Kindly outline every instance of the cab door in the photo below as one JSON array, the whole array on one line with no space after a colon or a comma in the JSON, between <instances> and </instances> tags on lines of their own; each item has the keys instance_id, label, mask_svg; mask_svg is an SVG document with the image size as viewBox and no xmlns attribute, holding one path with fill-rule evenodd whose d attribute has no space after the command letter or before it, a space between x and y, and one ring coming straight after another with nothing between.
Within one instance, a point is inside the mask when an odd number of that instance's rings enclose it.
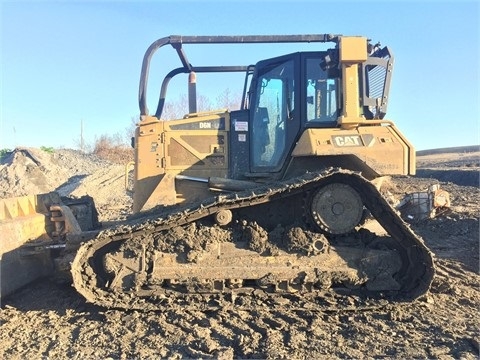
<instances>
[{"instance_id":1,"label":"cab door","mask_svg":"<svg viewBox=\"0 0 480 360\"><path fill-rule=\"evenodd\" d=\"M291 151L299 131L300 124L298 104L299 64L299 54L294 54L259 62L256 67L256 73L252 82L250 117L251 121L250 142L250 173L280 173L285 163L287 156Z\"/></svg>"}]
</instances>

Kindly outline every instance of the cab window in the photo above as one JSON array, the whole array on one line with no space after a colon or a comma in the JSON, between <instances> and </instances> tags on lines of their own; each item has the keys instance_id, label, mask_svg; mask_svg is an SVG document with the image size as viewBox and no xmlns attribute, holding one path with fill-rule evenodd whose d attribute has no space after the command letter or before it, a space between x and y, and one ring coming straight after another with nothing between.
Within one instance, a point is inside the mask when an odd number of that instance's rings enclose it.
<instances>
[{"instance_id":1,"label":"cab window","mask_svg":"<svg viewBox=\"0 0 480 360\"><path fill-rule=\"evenodd\" d=\"M306 91L306 117L307 123L326 123L336 121L338 109L337 102L337 95L336 80L328 77L327 72L320 67L320 59L316 58L306 59L306 77L305 81Z\"/></svg>"}]
</instances>

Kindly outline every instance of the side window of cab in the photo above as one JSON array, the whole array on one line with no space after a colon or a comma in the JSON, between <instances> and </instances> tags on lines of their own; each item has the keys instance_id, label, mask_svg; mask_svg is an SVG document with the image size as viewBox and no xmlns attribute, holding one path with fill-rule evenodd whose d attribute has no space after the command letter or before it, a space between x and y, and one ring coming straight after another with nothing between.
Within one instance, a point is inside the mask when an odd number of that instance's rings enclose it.
<instances>
[{"instance_id":1,"label":"side window of cab","mask_svg":"<svg viewBox=\"0 0 480 360\"><path fill-rule=\"evenodd\" d=\"M307 123L329 123L335 121L338 113L336 80L328 77L327 71L322 70L320 65L321 61L320 58L306 58L306 77L305 81L306 91L306 119Z\"/></svg>"}]
</instances>

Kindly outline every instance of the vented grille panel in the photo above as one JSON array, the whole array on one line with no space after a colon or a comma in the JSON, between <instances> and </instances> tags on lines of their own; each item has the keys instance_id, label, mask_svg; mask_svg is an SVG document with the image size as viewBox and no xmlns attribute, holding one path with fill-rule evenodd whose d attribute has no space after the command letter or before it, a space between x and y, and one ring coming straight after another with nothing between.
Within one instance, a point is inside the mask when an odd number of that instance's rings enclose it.
<instances>
[{"instance_id":1,"label":"vented grille panel","mask_svg":"<svg viewBox=\"0 0 480 360\"><path fill-rule=\"evenodd\" d=\"M383 97L383 94L386 76L386 68L379 66L367 66L367 77L368 81L367 96L371 98L379 98Z\"/></svg>"}]
</instances>

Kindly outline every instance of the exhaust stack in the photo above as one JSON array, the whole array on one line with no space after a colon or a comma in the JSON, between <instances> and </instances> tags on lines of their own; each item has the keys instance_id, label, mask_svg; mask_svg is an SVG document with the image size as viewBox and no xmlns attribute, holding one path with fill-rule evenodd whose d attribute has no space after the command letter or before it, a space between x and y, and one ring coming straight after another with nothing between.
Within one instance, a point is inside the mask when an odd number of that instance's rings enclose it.
<instances>
[{"instance_id":1,"label":"exhaust stack","mask_svg":"<svg viewBox=\"0 0 480 360\"><path fill-rule=\"evenodd\" d=\"M188 86L188 93L189 109L189 113L196 113L197 111L197 107L196 86L196 73L192 71L189 73Z\"/></svg>"}]
</instances>

